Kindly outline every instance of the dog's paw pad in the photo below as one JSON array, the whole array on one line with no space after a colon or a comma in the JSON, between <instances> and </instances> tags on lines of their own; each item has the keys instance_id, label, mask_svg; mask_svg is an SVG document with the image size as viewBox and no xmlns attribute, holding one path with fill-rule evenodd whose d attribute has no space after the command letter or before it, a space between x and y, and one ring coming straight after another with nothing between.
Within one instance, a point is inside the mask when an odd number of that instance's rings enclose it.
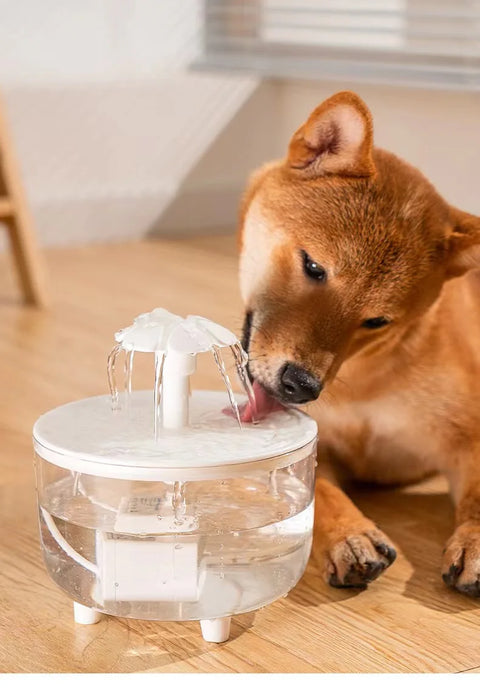
<instances>
[{"instance_id":1,"label":"dog's paw pad","mask_svg":"<svg viewBox=\"0 0 480 691\"><path fill-rule=\"evenodd\" d=\"M396 551L392 546L387 543L381 542L376 542L375 545L376 550L383 556L387 559L388 565L392 564L395 560L397 555Z\"/></svg>"},{"instance_id":2,"label":"dog's paw pad","mask_svg":"<svg viewBox=\"0 0 480 691\"><path fill-rule=\"evenodd\" d=\"M329 551L329 575L328 582L333 586L339 588L364 588L390 566L396 558L396 551L389 543L385 535L379 531L373 530L359 535L350 536L334 545Z\"/></svg>"},{"instance_id":3,"label":"dog's paw pad","mask_svg":"<svg viewBox=\"0 0 480 691\"><path fill-rule=\"evenodd\" d=\"M471 597L480 597L480 524L473 522L467 522L458 527L448 542L444 551L442 570L442 579L447 586Z\"/></svg>"},{"instance_id":4,"label":"dog's paw pad","mask_svg":"<svg viewBox=\"0 0 480 691\"><path fill-rule=\"evenodd\" d=\"M448 570L442 573L442 578L445 584L450 587L455 587L455 585L461 572L462 572L463 566L459 564L451 564L448 566Z\"/></svg>"}]
</instances>

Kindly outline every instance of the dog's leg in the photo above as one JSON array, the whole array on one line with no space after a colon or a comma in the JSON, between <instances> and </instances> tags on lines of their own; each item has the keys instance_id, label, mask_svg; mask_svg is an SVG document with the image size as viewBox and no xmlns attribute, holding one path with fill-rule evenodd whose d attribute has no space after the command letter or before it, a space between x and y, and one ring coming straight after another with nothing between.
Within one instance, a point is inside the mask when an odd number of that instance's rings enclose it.
<instances>
[{"instance_id":1,"label":"dog's leg","mask_svg":"<svg viewBox=\"0 0 480 691\"><path fill-rule=\"evenodd\" d=\"M396 559L396 551L388 539L376 526L373 522L364 516L361 512L336 484L338 478L327 463L319 463L319 470L317 474L315 501L315 522L313 552L313 558L319 565L325 580L334 587L364 587L379 576Z\"/></svg>"},{"instance_id":2,"label":"dog's leg","mask_svg":"<svg viewBox=\"0 0 480 691\"><path fill-rule=\"evenodd\" d=\"M480 597L480 466L474 462L472 452L472 459L466 460L458 465L455 472L450 478L453 497L456 501L456 529L447 543L444 551L442 567L442 576L445 583L463 593L475 597Z\"/></svg>"}]
</instances>

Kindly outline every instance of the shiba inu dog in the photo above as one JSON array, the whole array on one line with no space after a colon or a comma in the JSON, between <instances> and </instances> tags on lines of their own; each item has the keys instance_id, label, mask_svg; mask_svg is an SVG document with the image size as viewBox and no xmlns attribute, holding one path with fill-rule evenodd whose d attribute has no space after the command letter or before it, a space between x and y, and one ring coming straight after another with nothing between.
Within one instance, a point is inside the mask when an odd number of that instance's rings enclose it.
<instances>
[{"instance_id":1,"label":"shiba inu dog","mask_svg":"<svg viewBox=\"0 0 480 691\"><path fill-rule=\"evenodd\" d=\"M252 175L242 203L240 230L240 286L246 310L243 344L250 357L249 367L257 398L257 414L264 414L279 405L299 405L321 398L314 412L319 424L319 466L316 493L314 553L329 584L340 587L362 587L381 574L395 559L395 550L389 539L351 501L337 484L338 469L347 470L357 479L385 484L410 483L437 471L447 474L456 506L456 525L444 553L442 572L444 581L461 592L480 597L480 270L480 218L451 207L418 170L391 153L374 147L372 117L365 103L354 93L341 91L318 106L292 137L286 158L266 165ZM248 405L243 414L245 420L252 419Z\"/></svg>"}]
</instances>

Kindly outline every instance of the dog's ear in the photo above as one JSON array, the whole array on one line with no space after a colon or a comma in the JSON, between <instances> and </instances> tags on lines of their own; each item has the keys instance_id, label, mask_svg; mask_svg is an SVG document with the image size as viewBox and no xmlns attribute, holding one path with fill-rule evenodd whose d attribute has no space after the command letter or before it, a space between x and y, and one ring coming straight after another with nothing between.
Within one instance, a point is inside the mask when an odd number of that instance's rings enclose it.
<instances>
[{"instance_id":1,"label":"dog's ear","mask_svg":"<svg viewBox=\"0 0 480 691\"><path fill-rule=\"evenodd\" d=\"M363 177L374 175L375 169L372 156L373 138L373 127L371 114L364 102L354 93L346 91L337 93L318 106L291 139L287 160L287 165L303 176L308 178L326 175L337 175Z\"/></svg>"},{"instance_id":2,"label":"dog's ear","mask_svg":"<svg viewBox=\"0 0 480 691\"><path fill-rule=\"evenodd\" d=\"M451 217L453 229L447 240L448 244L447 271L449 277L459 276L471 269L476 268L480 268L480 217L461 211L452 207L451 210Z\"/></svg>"}]
</instances>

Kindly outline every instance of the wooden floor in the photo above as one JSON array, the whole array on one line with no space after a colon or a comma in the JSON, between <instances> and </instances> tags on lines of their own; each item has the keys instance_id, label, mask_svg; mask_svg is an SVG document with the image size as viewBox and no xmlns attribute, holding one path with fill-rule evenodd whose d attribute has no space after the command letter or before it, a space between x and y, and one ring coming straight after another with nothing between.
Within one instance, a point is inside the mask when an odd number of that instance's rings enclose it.
<instances>
[{"instance_id":1,"label":"wooden floor","mask_svg":"<svg viewBox=\"0 0 480 691\"><path fill-rule=\"evenodd\" d=\"M237 289L234 241L230 238L207 238L193 241L165 241L117 246L51 250L46 253L53 301L52 310L42 313L20 305L8 257L0 258L0 434L0 672L448 672L480 670L480 604L445 589L439 574L442 547L451 530L452 512L444 480L436 479L404 491L357 490L355 497L360 506L388 533L398 547L399 557L389 572L363 592L334 590L323 584L313 562L300 583L287 597L256 613L234 618L231 641L221 645L204 643L197 623L159 623L105 617L97 626L74 625L70 600L49 580L42 562L37 529L30 429L38 416L46 410L73 399L106 392L105 360L116 330L129 323L134 315L160 305L181 313L201 313L239 331L241 324L241 306ZM197 385L217 387L218 381L209 367L197 377Z\"/></svg>"}]
</instances>

